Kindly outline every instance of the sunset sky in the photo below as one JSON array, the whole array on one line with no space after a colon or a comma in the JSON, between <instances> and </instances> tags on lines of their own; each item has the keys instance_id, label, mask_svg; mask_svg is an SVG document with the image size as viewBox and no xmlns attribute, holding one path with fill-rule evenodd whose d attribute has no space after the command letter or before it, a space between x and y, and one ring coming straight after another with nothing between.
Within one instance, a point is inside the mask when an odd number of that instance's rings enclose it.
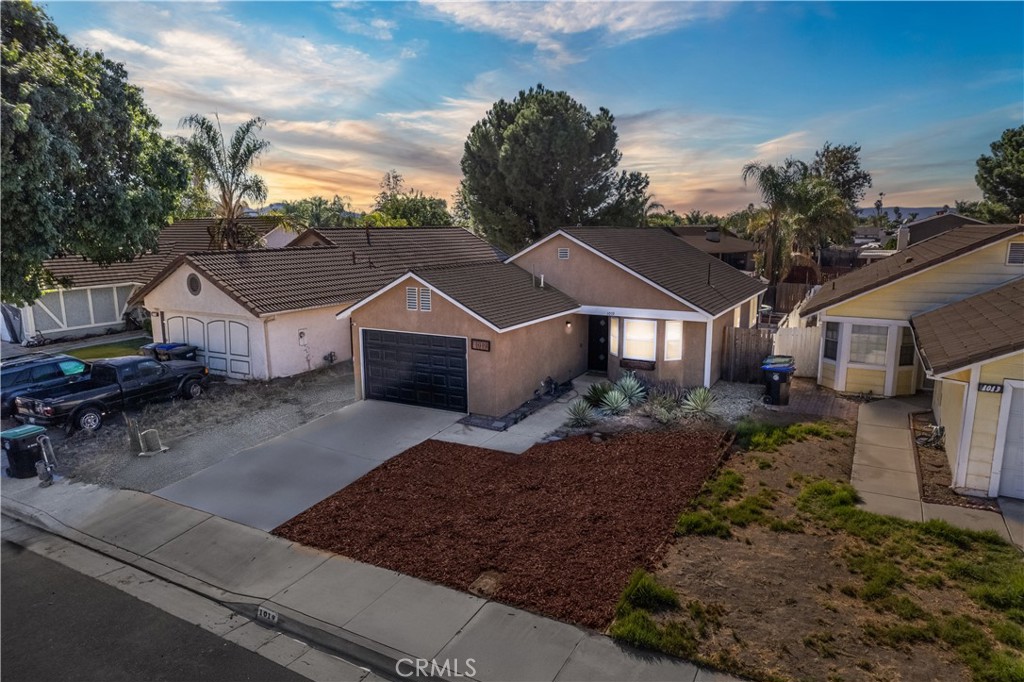
<instances>
[{"instance_id":1,"label":"sunset sky","mask_svg":"<svg viewBox=\"0 0 1024 682\"><path fill-rule=\"evenodd\" d=\"M931 206L981 197L974 182L975 161L1004 130L1024 123L1024 3L903 3L463 2L413 3L126 3L48 2L43 7L77 46L98 50L122 63L170 134L184 115L218 113L226 128L257 114L268 120L264 133L273 146L258 170L268 182L271 201L332 194L350 195L357 210L369 209L382 174L395 167L414 188L449 199L461 176L459 163L467 133L495 102L537 83L569 93L593 111L606 106L616 117L623 168L648 172L656 199L670 208L726 213L758 199L739 179L743 164L752 160L778 162L791 154L809 160L824 141L861 144L863 163L875 178L863 205L868 206L884 191L887 206Z\"/></svg>"}]
</instances>

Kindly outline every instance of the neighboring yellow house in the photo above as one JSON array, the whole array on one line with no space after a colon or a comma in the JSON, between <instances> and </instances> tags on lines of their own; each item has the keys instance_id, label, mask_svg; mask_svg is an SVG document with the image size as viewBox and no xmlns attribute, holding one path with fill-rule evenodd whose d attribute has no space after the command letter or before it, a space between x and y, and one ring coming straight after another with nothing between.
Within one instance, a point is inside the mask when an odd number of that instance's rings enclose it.
<instances>
[{"instance_id":1,"label":"neighboring yellow house","mask_svg":"<svg viewBox=\"0 0 1024 682\"><path fill-rule=\"evenodd\" d=\"M937 420L945 429L945 445L953 477L953 489L970 494L1024 498L1024 279L1019 279L911 319L918 352L928 377L934 379L933 410Z\"/></svg>"},{"instance_id":2,"label":"neighboring yellow house","mask_svg":"<svg viewBox=\"0 0 1024 682\"><path fill-rule=\"evenodd\" d=\"M924 383L926 373L916 350L910 323L912 317L964 299L993 288L1024 275L1024 225L986 225L958 227L912 245L905 250L854 271L825 285L810 298L801 313L803 317L816 315L823 330L817 383L837 391L889 396L914 394Z\"/></svg>"}]
</instances>

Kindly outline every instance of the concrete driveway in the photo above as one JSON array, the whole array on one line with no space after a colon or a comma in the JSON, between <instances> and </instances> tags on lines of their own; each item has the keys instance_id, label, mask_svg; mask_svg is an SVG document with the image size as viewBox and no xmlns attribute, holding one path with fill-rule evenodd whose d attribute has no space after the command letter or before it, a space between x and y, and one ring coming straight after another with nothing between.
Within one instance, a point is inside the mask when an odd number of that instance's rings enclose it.
<instances>
[{"instance_id":1,"label":"concrete driveway","mask_svg":"<svg viewBox=\"0 0 1024 682\"><path fill-rule=\"evenodd\" d=\"M262 530L268 531L351 483L390 458L446 429L463 416L459 413L374 401L359 401L257 446L240 452L180 481L155 491L157 496Z\"/></svg>"}]
</instances>

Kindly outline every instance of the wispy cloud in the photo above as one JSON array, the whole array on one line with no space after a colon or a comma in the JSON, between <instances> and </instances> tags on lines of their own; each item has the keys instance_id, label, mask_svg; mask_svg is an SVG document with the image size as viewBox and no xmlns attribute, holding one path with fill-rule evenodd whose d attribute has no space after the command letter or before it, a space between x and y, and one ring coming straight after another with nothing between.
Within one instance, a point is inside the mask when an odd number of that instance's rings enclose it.
<instances>
[{"instance_id":1,"label":"wispy cloud","mask_svg":"<svg viewBox=\"0 0 1024 682\"><path fill-rule=\"evenodd\" d=\"M516 42L533 45L550 65L564 66L582 61L586 58L565 43L569 37L587 34L593 35L596 41L604 45L614 45L670 32L690 23L723 16L730 10L729 3L705 2L591 2L558 1L554 2L454 2L446 0L424 0L424 5L432 9L437 16L470 30L493 34Z\"/></svg>"}]
</instances>

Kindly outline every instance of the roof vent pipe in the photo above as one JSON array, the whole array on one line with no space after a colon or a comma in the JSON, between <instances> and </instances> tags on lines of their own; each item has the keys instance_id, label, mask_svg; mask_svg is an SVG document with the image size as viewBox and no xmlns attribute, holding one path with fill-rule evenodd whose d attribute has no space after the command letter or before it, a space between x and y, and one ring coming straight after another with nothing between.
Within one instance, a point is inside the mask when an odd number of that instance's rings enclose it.
<instances>
[{"instance_id":1,"label":"roof vent pipe","mask_svg":"<svg viewBox=\"0 0 1024 682\"><path fill-rule=\"evenodd\" d=\"M540 276L540 280L539 284L540 288L544 288L544 274L541 274Z\"/></svg>"}]
</instances>

